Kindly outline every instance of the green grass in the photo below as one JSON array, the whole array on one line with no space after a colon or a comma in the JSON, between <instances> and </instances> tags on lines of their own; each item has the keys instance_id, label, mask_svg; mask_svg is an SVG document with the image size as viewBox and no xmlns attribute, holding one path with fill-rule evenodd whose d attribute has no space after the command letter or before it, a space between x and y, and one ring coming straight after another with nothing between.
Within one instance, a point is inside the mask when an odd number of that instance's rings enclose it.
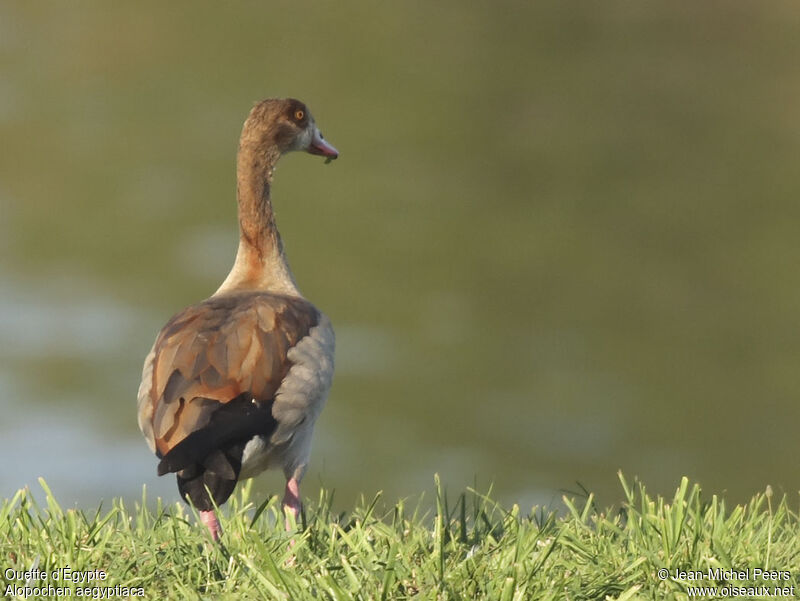
<instances>
[{"instance_id":1,"label":"green grass","mask_svg":"<svg viewBox=\"0 0 800 601\"><path fill-rule=\"evenodd\" d=\"M145 497L132 508L116 499L111 507L91 512L61 508L43 480L46 502L40 505L26 488L4 502L0 511L0 565L5 593L9 584L24 586L25 571L34 568L49 574L67 566L75 573L103 570L107 579L88 583L97 587L128 587L131 591L112 590L120 599L141 590L147 599L488 599L506 601L528 599L686 599L689 585L726 586L725 582L658 579L659 568L671 571L749 570L745 580L728 577L728 586L797 586L796 577L800 570L800 522L789 498L775 499L769 489L743 506L728 507L718 496L704 497L699 486L683 478L673 498L650 497L641 483L630 484L620 475L626 501L619 507L601 512L591 496L577 500L565 499L565 510L558 514L537 508L526 514L517 506L503 508L488 496L471 490L451 498L436 479L435 504L429 512L401 501L388 508L379 496L360 503L348 514L332 514L330 496L324 492L316 502L306 501L302 528L292 536L284 531L278 502L275 496L259 504L250 499L251 487L243 486L223 511L223 544L213 545L191 510L182 505L148 504ZM788 571L790 580L763 581L754 569ZM76 598L80 584L49 579L29 586L68 586Z\"/></svg>"}]
</instances>

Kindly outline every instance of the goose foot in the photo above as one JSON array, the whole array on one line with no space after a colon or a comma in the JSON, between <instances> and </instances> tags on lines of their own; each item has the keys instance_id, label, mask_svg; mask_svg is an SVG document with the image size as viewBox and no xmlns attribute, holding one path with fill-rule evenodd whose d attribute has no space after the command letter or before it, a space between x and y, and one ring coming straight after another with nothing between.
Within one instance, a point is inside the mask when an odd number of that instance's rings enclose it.
<instances>
[{"instance_id":1,"label":"goose foot","mask_svg":"<svg viewBox=\"0 0 800 601\"><path fill-rule=\"evenodd\" d=\"M211 511L200 511L200 520L205 524L215 542L219 541L221 530L221 526L215 513L212 509Z\"/></svg>"},{"instance_id":2,"label":"goose foot","mask_svg":"<svg viewBox=\"0 0 800 601\"><path fill-rule=\"evenodd\" d=\"M283 509L286 517L285 526L287 531L292 529L300 520L301 505L299 493L299 482L296 478L292 477L287 482L282 503Z\"/></svg>"}]
</instances>

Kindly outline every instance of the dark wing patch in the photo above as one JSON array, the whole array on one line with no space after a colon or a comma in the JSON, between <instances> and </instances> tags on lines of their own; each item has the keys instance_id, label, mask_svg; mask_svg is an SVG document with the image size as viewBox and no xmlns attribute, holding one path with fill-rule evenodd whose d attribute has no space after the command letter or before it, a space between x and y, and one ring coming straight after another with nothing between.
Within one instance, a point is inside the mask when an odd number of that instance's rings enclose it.
<instances>
[{"instance_id":1,"label":"dark wing patch","mask_svg":"<svg viewBox=\"0 0 800 601\"><path fill-rule=\"evenodd\" d=\"M218 406L205 426L192 432L177 444L163 457L158 466L158 475L184 470L198 463L204 465L206 469L223 477L237 479L239 467L231 467L230 459L224 461L220 453L235 443L249 440L258 435L268 435L273 431L277 424L271 413L272 402L253 402L246 393L227 403Z\"/></svg>"}]
</instances>

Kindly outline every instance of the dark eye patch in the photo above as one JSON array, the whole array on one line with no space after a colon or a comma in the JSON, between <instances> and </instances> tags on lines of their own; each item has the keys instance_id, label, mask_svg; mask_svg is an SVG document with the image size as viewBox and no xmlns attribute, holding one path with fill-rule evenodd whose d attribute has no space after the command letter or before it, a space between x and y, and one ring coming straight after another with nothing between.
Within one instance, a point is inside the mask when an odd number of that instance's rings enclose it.
<instances>
[{"instance_id":1,"label":"dark eye patch","mask_svg":"<svg viewBox=\"0 0 800 601\"><path fill-rule=\"evenodd\" d=\"M301 127L305 127L308 122L308 110L302 102L294 100L290 104L287 112L287 116L289 120Z\"/></svg>"}]
</instances>

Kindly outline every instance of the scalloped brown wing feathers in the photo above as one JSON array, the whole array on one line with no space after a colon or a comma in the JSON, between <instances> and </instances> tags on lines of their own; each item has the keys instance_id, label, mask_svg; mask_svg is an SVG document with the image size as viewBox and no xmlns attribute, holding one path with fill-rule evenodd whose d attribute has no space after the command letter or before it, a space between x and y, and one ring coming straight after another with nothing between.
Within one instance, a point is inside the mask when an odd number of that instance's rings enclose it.
<instances>
[{"instance_id":1,"label":"scalloped brown wing feathers","mask_svg":"<svg viewBox=\"0 0 800 601\"><path fill-rule=\"evenodd\" d=\"M139 409L140 421L152 426L151 442L160 456L164 455L185 437L207 424L213 412L223 404L245 393L257 400L272 400L291 366L286 353L318 323L319 315L316 309L304 299L263 293L246 293L214 297L188 308L173 317L161 331L155 342L149 388L144 390Z\"/></svg>"}]
</instances>

